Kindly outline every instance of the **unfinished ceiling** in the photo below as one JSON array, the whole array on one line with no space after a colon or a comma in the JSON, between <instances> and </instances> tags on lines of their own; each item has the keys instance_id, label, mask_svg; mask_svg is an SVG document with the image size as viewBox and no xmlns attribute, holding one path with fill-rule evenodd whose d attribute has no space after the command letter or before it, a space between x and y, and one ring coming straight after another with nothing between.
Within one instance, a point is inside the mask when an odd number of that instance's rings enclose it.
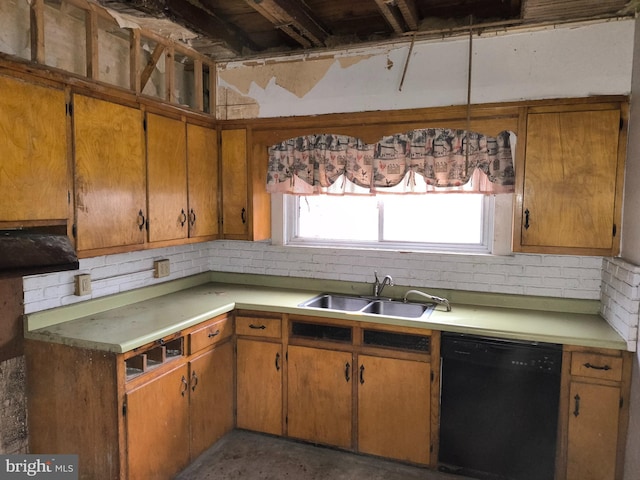
<instances>
[{"instance_id":1,"label":"unfinished ceiling","mask_svg":"<svg viewBox=\"0 0 640 480\"><path fill-rule=\"evenodd\" d=\"M268 54L298 53L321 49L337 49L372 43L444 36L467 32L470 24L478 31L631 15L635 13L636 0L364 0L93 0L98 3L121 14L133 15L151 29L153 19L167 19L197 34L189 43L194 49L217 60L243 59Z\"/></svg>"}]
</instances>

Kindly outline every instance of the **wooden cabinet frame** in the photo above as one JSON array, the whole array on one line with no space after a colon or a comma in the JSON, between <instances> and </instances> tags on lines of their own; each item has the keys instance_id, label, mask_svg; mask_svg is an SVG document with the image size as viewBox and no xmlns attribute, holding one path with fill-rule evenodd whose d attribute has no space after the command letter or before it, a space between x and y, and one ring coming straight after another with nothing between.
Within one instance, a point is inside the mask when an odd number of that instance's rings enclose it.
<instances>
[{"instance_id":1,"label":"wooden cabinet frame","mask_svg":"<svg viewBox=\"0 0 640 480\"><path fill-rule=\"evenodd\" d=\"M513 248L514 252L557 254L610 256L618 255L620 248L620 233L622 214L623 191L629 110L627 99L623 97L591 97L593 98L549 101L545 102L536 102L520 108L519 128L515 167L516 175L516 190L514 200L513 235ZM525 203L525 187L527 167L526 162L527 131L529 114L553 114L608 111L619 111L620 118L619 125L611 126L619 129L617 147L617 164L615 175L614 196L606 200L612 202L614 206L610 218L606 219L611 221L613 228L612 232L599 232L605 234L612 233L611 248L605 248L553 245L553 242L542 242L538 245L527 245L522 240L523 232L526 232L527 207ZM587 201L594 200L589 197Z\"/></svg>"}]
</instances>

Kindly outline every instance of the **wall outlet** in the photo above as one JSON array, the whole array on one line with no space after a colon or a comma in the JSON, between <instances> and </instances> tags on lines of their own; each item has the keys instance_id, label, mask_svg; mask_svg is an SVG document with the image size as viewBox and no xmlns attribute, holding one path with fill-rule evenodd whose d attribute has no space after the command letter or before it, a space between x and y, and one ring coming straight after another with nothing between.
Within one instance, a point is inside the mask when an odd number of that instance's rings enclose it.
<instances>
[{"instance_id":1,"label":"wall outlet","mask_svg":"<svg viewBox=\"0 0 640 480\"><path fill-rule=\"evenodd\" d=\"M92 290L91 283L91 274L81 274L75 276L75 296L81 296L90 294Z\"/></svg>"},{"instance_id":2,"label":"wall outlet","mask_svg":"<svg viewBox=\"0 0 640 480\"><path fill-rule=\"evenodd\" d=\"M154 261L154 278L160 278L165 277L170 275L170 263L169 259L160 260Z\"/></svg>"}]
</instances>

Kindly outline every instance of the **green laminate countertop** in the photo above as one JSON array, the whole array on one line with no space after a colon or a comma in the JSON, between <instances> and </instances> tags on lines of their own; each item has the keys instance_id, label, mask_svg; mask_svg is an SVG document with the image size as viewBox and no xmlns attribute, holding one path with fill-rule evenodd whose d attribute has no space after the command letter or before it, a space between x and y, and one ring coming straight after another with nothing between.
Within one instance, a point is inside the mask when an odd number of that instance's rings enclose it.
<instances>
[{"instance_id":1,"label":"green laminate countertop","mask_svg":"<svg viewBox=\"0 0 640 480\"><path fill-rule=\"evenodd\" d=\"M452 303L452 311L448 312L441 305L425 320L304 308L298 305L324 291L268 286L213 282L206 276L159 287L152 287L36 313L25 315L25 338L119 353L124 353L224 313L237 309L307 315L319 317L344 319L515 339L626 350L628 344L598 313L552 311L500 306L461 304Z\"/></svg>"}]
</instances>

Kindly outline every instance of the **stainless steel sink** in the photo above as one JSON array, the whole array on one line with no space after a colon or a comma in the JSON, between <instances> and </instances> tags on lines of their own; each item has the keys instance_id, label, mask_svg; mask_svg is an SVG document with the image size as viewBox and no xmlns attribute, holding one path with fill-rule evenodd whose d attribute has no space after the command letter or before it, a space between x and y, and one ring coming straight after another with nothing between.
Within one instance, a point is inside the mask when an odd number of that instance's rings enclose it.
<instances>
[{"instance_id":1,"label":"stainless steel sink","mask_svg":"<svg viewBox=\"0 0 640 480\"><path fill-rule=\"evenodd\" d=\"M315 308L329 310L348 312L408 318L427 318L435 308L435 304L410 303L397 300L385 299L377 299L337 294L325 293L312 298L298 305L307 308Z\"/></svg>"},{"instance_id":2,"label":"stainless steel sink","mask_svg":"<svg viewBox=\"0 0 640 480\"><path fill-rule=\"evenodd\" d=\"M352 311L358 311L367 306L372 301L369 299L344 295L330 294L321 294L299 305L303 307L329 309L329 310Z\"/></svg>"},{"instance_id":3,"label":"stainless steel sink","mask_svg":"<svg viewBox=\"0 0 640 480\"><path fill-rule=\"evenodd\" d=\"M360 311L363 313L378 314L378 315L399 317L418 318L431 313L434 309L436 305L428 304L406 303L401 301L387 300L377 300L370 303Z\"/></svg>"}]
</instances>

